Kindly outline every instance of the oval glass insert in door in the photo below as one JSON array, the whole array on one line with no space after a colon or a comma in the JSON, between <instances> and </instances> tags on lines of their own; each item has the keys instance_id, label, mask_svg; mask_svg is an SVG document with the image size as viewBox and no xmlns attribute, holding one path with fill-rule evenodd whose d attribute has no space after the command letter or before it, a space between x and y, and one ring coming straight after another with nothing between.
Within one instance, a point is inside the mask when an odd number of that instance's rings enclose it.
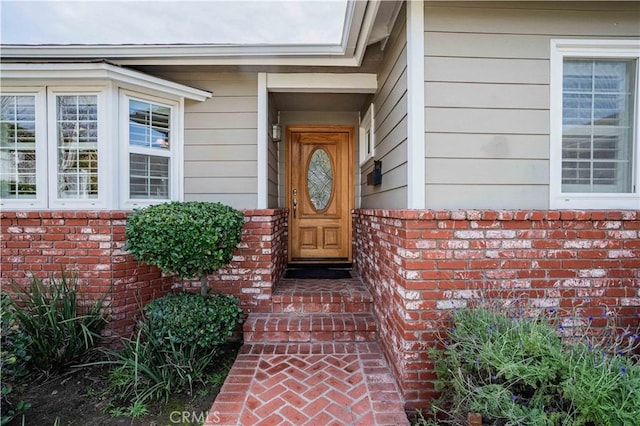
<instances>
[{"instance_id":1,"label":"oval glass insert in door","mask_svg":"<svg viewBox=\"0 0 640 426\"><path fill-rule=\"evenodd\" d=\"M324 149L318 148L312 154L308 165L307 174L307 186L309 198L313 207L317 211L321 211L326 209L329 204L333 193L333 185L334 179L333 166L330 157Z\"/></svg>"}]
</instances>

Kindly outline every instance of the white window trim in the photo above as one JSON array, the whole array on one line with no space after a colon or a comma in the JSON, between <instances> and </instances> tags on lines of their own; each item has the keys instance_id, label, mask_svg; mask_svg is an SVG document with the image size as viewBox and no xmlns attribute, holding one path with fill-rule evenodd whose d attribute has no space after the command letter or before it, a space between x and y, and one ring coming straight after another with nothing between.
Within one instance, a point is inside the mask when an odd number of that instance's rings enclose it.
<instances>
[{"instance_id":1,"label":"white window trim","mask_svg":"<svg viewBox=\"0 0 640 426\"><path fill-rule=\"evenodd\" d=\"M372 102L367 110L363 118L361 119L359 132L360 146L359 164L362 166L375 156L375 135L374 106ZM367 134L369 134L370 140L370 144L367 144ZM370 146L370 152L366 149Z\"/></svg>"},{"instance_id":2,"label":"white window trim","mask_svg":"<svg viewBox=\"0 0 640 426\"><path fill-rule=\"evenodd\" d=\"M46 133L46 124L42 117L46 110L46 92L44 88L24 87L10 87L2 90L2 95L17 96L35 96L35 131L36 143L35 147L36 151L36 194L35 198L27 199L18 199L0 198L0 207L3 209L35 209L44 208L48 205L46 197L47 193L47 148L45 135ZM45 173L40 172L43 169Z\"/></svg>"},{"instance_id":3,"label":"white window trim","mask_svg":"<svg viewBox=\"0 0 640 426\"><path fill-rule=\"evenodd\" d=\"M561 186L562 160L562 114L563 60L567 57L590 58L620 58L636 60L636 91L640 86L640 40L551 40L550 63L550 192L550 208L555 209L640 209L640 94L636 92L635 99L634 167L633 192L625 194L599 193L562 193Z\"/></svg>"},{"instance_id":4,"label":"white window trim","mask_svg":"<svg viewBox=\"0 0 640 426\"><path fill-rule=\"evenodd\" d=\"M183 178L183 158L182 154L184 145L182 116L183 110L182 101L158 97L122 89L119 95L120 166L120 206L124 209L138 208L170 201L181 201L183 192L182 186ZM131 149L129 142L129 100L137 100L165 106L171 108L170 131L170 147L168 151L153 151L145 149ZM130 171L129 156L131 152L141 153L145 155L156 155L169 158L169 199L145 199L131 198L129 185Z\"/></svg>"},{"instance_id":5,"label":"white window trim","mask_svg":"<svg viewBox=\"0 0 640 426\"><path fill-rule=\"evenodd\" d=\"M108 169L109 164L113 164L113 156L107 142L113 140L108 124L107 101L107 87L49 87L47 91L47 128L48 167L47 176L49 180L48 195L50 208L59 209L108 209L108 202L111 198L110 193L113 187ZM65 95L86 95L97 96L98 108L98 141L97 145L98 157L98 198L89 199L59 198L57 177L58 169L56 103L56 97Z\"/></svg>"}]
</instances>

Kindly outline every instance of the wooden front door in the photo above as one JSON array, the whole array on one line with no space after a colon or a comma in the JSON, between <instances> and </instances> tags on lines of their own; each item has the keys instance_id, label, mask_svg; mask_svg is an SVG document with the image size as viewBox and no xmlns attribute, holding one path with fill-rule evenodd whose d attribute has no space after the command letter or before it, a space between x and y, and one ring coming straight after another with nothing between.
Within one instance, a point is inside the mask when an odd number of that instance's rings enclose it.
<instances>
[{"instance_id":1,"label":"wooden front door","mask_svg":"<svg viewBox=\"0 0 640 426\"><path fill-rule=\"evenodd\" d=\"M289 126L287 130L287 204L289 208L289 262L352 262L351 213L354 203L353 170L353 128L345 126Z\"/></svg>"}]
</instances>

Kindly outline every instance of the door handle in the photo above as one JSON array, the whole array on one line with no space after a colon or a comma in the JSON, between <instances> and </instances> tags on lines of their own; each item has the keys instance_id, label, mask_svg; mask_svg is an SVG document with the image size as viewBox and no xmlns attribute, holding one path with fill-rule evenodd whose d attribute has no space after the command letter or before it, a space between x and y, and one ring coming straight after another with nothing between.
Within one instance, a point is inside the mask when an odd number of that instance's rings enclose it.
<instances>
[{"instance_id":1,"label":"door handle","mask_svg":"<svg viewBox=\"0 0 640 426\"><path fill-rule=\"evenodd\" d=\"M297 189L293 189L292 192L292 204L293 218L295 219L297 215L297 204L298 206L297 197Z\"/></svg>"}]
</instances>

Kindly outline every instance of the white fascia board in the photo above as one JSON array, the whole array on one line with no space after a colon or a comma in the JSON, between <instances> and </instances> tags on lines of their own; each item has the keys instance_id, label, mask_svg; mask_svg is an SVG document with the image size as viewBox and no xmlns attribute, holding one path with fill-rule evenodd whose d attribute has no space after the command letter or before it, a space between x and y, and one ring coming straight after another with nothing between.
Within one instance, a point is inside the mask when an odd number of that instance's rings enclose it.
<instances>
[{"instance_id":1,"label":"white fascia board","mask_svg":"<svg viewBox=\"0 0 640 426\"><path fill-rule=\"evenodd\" d=\"M343 67L356 67L360 65L360 60L356 57L323 57L301 56L299 57L231 57L197 58L181 57L167 58L116 59L109 58L109 61L124 66L129 65L134 66L161 65L176 65L197 66L201 65L218 66L310 66Z\"/></svg>"},{"instance_id":2,"label":"white fascia board","mask_svg":"<svg viewBox=\"0 0 640 426\"><path fill-rule=\"evenodd\" d=\"M212 96L211 92L198 89L145 74L140 72L102 63L3 63L0 69L0 79L19 79L23 80L34 79L105 79L134 85L201 102Z\"/></svg>"},{"instance_id":3,"label":"white fascia board","mask_svg":"<svg viewBox=\"0 0 640 426\"><path fill-rule=\"evenodd\" d=\"M351 66L356 67L360 65L366 49L369 34L374 23L380 0L348 0L347 10L341 43L337 44L271 45L135 45L0 45L0 55L5 59L21 60L46 59L106 59L121 65L254 65Z\"/></svg>"},{"instance_id":4,"label":"white fascia board","mask_svg":"<svg viewBox=\"0 0 640 426\"><path fill-rule=\"evenodd\" d=\"M270 92L302 92L343 93L375 93L377 89L377 78L376 74L368 73L268 73L266 82L267 88Z\"/></svg>"},{"instance_id":5,"label":"white fascia board","mask_svg":"<svg viewBox=\"0 0 640 426\"><path fill-rule=\"evenodd\" d=\"M202 44L196 45L176 44L174 45L1 45L0 50L3 57L15 59L28 58L39 58L62 59L79 58L86 59L99 57L116 58L147 58L202 57L281 56L312 55L344 55L344 47L340 44L327 44L321 45L315 44L293 45L210 45Z\"/></svg>"},{"instance_id":6,"label":"white fascia board","mask_svg":"<svg viewBox=\"0 0 640 426\"><path fill-rule=\"evenodd\" d=\"M348 56L352 56L356 50L361 28L368 2L360 1L349 1L347 4L347 9L345 15L345 20L343 25L342 40L341 44L343 47L344 54Z\"/></svg>"},{"instance_id":7,"label":"white fascia board","mask_svg":"<svg viewBox=\"0 0 640 426\"><path fill-rule=\"evenodd\" d=\"M295 55L274 54L252 55L238 55L186 54L183 46L171 46L172 54L156 55L157 51L149 50L143 52L146 47L135 48L141 50L138 55L118 49L114 46L107 49L98 49L94 46L86 50L87 46L29 46L25 51L16 47L1 46L1 57L5 59L22 60L45 59L79 59L83 60L96 59L106 59L113 63L121 65L222 65L257 66L346 66L355 67L360 65L366 46L366 41L359 40L354 56L346 56L342 53L320 54L311 54L307 52Z\"/></svg>"}]
</instances>

